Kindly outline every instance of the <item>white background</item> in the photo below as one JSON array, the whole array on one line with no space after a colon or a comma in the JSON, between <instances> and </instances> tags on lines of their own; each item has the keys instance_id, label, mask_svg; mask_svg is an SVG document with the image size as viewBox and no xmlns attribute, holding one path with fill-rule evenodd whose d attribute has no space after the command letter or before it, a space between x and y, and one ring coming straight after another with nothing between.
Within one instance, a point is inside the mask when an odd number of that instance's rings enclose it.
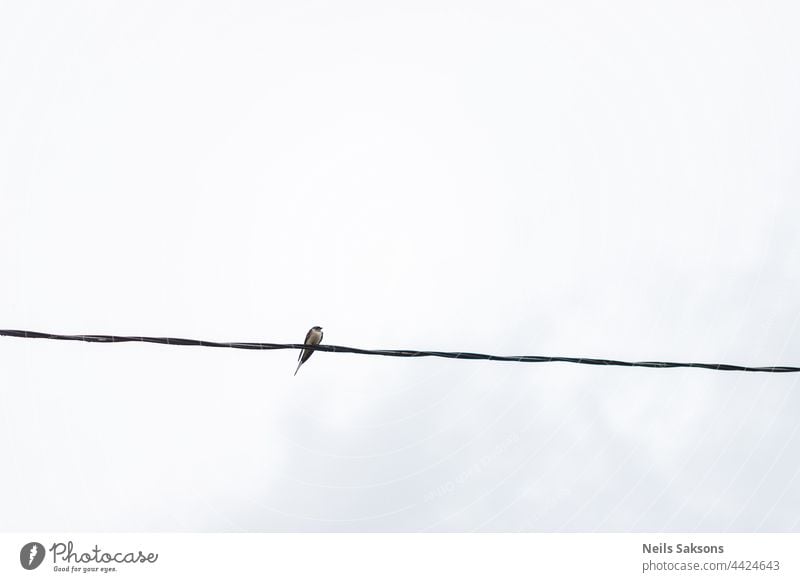
<instances>
[{"instance_id":1,"label":"white background","mask_svg":"<svg viewBox=\"0 0 800 582\"><path fill-rule=\"evenodd\" d=\"M5 2L0 11L0 327L56 332L179 336L218 340L300 342L311 325L323 325L326 342L352 346L722 362L762 365L800 363L800 236L797 229L800 143L800 10L794 2L554 3L471 2L96 3ZM4 530L165 531L596 531L797 531L800 527L800 397L796 376L384 358L317 353L294 378L296 352L263 353L132 344L108 346L0 338L0 527Z\"/></svg>"},{"instance_id":2,"label":"white background","mask_svg":"<svg viewBox=\"0 0 800 582\"><path fill-rule=\"evenodd\" d=\"M799 534L565 534L436 534L426 535L404 534L241 534L65 534L36 532L25 534L0 534L0 573L4 581L57 580L173 581L177 579L208 580L301 580L368 581L443 580L483 581L489 579L528 582L532 579L628 581L654 580L660 582L682 580L740 582L777 582L797 580L799 569L795 557ZM93 557L96 546L99 558L104 553L158 554L156 562L128 564L77 563L83 552ZM44 560L32 573L21 568L21 547L32 540L45 546ZM678 546L717 546L722 553L677 553ZM673 553L644 553L643 544L671 546ZM115 572L83 572L83 567L115 567ZM69 541L73 543L74 558L66 562ZM49 550L58 543L56 556ZM688 572L686 564L699 565Z\"/></svg>"}]
</instances>

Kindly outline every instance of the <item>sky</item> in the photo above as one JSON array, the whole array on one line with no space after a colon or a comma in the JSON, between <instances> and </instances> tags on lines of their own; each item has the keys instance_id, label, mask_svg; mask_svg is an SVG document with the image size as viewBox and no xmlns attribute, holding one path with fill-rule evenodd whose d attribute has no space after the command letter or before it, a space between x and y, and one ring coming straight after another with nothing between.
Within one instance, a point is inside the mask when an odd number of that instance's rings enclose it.
<instances>
[{"instance_id":1,"label":"sky","mask_svg":"<svg viewBox=\"0 0 800 582\"><path fill-rule=\"evenodd\" d=\"M433 2L6 2L0 8L0 328L80 334L163 335L223 341L301 342L310 326L323 325L326 343L359 347L738 363L755 365L800 364L800 107L800 6L791 2ZM294 377L295 351L256 352L140 344L108 345L0 338L0 531L800 531L800 376L397 358L317 352Z\"/></svg>"}]
</instances>

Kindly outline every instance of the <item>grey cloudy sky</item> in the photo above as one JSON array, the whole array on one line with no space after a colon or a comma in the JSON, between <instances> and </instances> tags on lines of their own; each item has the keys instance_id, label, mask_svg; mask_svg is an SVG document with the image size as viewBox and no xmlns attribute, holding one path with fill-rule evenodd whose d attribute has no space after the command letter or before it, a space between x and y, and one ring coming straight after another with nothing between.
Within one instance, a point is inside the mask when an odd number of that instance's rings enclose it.
<instances>
[{"instance_id":1,"label":"grey cloudy sky","mask_svg":"<svg viewBox=\"0 0 800 582\"><path fill-rule=\"evenodd\" d=\"M168 335L208 339L298 342L312 324L325 326L325 342L357 346L768 364L800 363L800 197L800 6L790 2L565 2L109 3L5 2L0 10L0 210L0 327L58 332ZM292 378L297 355L143 345L93 345L0 338L0 530L246 531L521 530L552 531L800 531L800 393L796 376L382 358L318 353Z\"/></svg>"}]
</instances>

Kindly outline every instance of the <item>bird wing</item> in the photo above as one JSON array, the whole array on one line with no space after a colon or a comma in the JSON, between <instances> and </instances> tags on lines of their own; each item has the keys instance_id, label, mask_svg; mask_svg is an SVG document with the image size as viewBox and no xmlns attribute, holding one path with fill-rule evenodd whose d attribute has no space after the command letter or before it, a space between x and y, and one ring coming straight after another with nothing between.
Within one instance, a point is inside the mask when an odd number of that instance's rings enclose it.
<instances>
[{"instance_id":1,"label":"bird wing","mask_svg":"<svg viewBox=\"0 0 800 582\"><path fill-rule=\"evenodd\" d=\"M315 333L315 328L311 328L307 333L303 343L307 345L318 345L322 340L323 334L322 329ZM301 349L298 358L299 362L295 372L295 376L301 365L310 358L314 350L306 348L302 350Z\"/></svg>"},{"instance_id":2,"label":"bird wing","mask_svg":"<svg viewBox=\"0 0 800 582\"><path fill-rule=\"evenodd\" d=\"M307 345L309 344L309 340L311 336L313 329L309 329L309 330L306 335L304 340L303 343ZM305 352L306 350L300 350L298 357L298 360L300 360Z\"/></svg>"}]
</instances>

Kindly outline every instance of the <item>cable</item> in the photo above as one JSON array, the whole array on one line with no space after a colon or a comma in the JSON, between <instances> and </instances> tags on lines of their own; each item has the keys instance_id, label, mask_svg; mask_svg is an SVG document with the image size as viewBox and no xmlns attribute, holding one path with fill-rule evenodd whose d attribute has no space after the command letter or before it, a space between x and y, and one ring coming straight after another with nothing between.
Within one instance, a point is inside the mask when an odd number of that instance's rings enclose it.
<instances>
[{"instance_id":1,"label":"cable","mask_svg":"<svg viewBox=\"0 0 800 582\"><path fill-rule=\"evenodd\" d=\"M465 352L420 351L414 350L373 350L325 344L314 345L243 342L221 342L165 337L97 335L65 335L19 330L0 330L0 336L34 339L45 339L88 342L93 343L115 343L138 342L184 346L195 346L257 350L310 349L316 351L397 357L434 357L460 359L529 363L541 363L558 362L602 366L611 366L657 368L698 368L723 371L762 372L769 373L785 373L800 372L800 367L790 366L747 366L728 364L720 364L654 361L627 361L607 359L554 356L503 356Z\"/></svg>"}]
</instances>

